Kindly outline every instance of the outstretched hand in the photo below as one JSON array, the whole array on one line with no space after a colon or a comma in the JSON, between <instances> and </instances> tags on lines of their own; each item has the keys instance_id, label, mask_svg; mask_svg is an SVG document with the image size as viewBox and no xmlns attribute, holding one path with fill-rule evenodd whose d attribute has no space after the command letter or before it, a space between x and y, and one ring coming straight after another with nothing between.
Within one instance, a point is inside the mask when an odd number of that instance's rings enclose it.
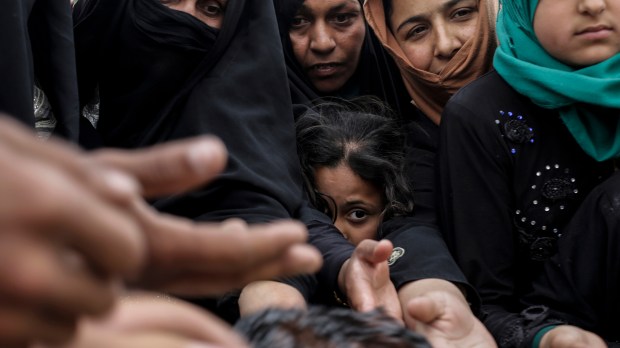
<instances>
[{"instance_id":1,"label":"outstretched hand","mask_svg":"<svg viewBox=\"0 0 620 348\"><path fill-rule=\"evenodd\" d=\"M402 322L402 312L397 293L390 279L387 261L392 251L393 247L391 243L387 240L378 241L370 240L363 240L356 248L350 259L345 262L339 274L339 286L344 289L350 305L354 309L360 311L369 311L382 306L386 313L398 320Z\"/></svg>"},{"instance_id":2,"label":"outstretched hand","mask_svg":"<svg viewBox=\"0 0 620 348\"><path fill-rule=\"evenodd\" d=\"M127 279L138 279L153 288L177 291L182 294L209 294L218 293L254 280L314 271L320 267L321 259L318 252L305 244L306 232L304 227L295 222L284 222L250 227L237 220L218 224L198 224L186 219L160 214L145 204L142 196L177 193L207 183L226 165L226 152L221 141L208 137L174 142L136 151L108 150L88 153L56 138L43 143L28 129L10 118L0 117L0 191L3 195L0 205L0 262L0 306L0 346L22 346L34 340L51 343L65 342L74 332L76 321L86 315L100 315L111 308L120 283Z\"/></svg>"},{"instance_id":3,"label":"outstretched hand","mask_svg":"<svg viewBox=\"0 0 620 348\"><path fill-rule=\"evenodd\" d=\"M148 206L142 205L137 213L140 217L148 237L150 256L147 266L138 281L140 286L185 296L200 296L221 294L229 290L241 287L253 281L316 272L322 264L321 254L314 248L306 244L307 232L303 225L294 221L281 221L268 224L249 225L237 218L218 223L197 223L155 213Z\"/></svg>"},{"instance_id":4,"label":"outstretched hand","mask_svg":"<svg viewBox=\"0 0 620 348\"><path fill-rule=\"evenodd\" d=\"M406 322L408 326L426 337L433 347L478 348L495 347L497 346L493 338L483 325L471 312L466 302L447 291L434 291L412 299L407 305L407 314L416 322Z\"/></svg>"}]
</instances>

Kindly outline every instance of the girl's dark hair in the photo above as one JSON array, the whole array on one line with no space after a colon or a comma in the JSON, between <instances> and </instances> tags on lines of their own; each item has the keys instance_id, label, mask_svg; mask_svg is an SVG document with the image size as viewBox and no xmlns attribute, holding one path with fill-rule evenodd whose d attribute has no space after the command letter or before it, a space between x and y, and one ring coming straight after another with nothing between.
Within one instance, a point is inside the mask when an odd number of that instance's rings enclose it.
<instances>
[{"instance_id":1,"label":"girl's dark hair","mask_svg":"<svg viewBox=\"0 0 620 348\"><path fill-rule=\"evenodd\" d=\"M333 99L318 104L307 111L297 119L297 149L300 159L304 177L312 201L319 209L327 206L320 195L315 189L315 168L322 167L334 168L342 164L349 166L351 170L365 180L370 182L383 191L383 198L386 205L385 218L409 214L413 209L413 201L412 192L404 175L404 137L400 124L391 114L389 108L378 99L373 97L363 97L350 100Z\"/></svg>"}]
</instances>

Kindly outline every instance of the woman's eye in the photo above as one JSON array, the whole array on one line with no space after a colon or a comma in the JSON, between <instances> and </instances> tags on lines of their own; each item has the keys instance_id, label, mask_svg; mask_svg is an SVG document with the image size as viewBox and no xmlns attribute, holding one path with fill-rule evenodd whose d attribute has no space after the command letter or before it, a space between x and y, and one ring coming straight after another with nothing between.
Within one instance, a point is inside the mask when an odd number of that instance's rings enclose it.
<instances>
[{"instance_id":1,"label":"woman's eye","mask_svg":"<svg viewBox=\"0 0 620 348\"><path fill-rule=\"evenodd\" d=\"M347 14L339 14L334 17L335 22L339 23L340 24L345 23L351 19L351 15Z\"/></svg>"},{"instance_id":2,"label":"woman's eye","mask_svg":"<svg viewBox=\"0 0 620 348\"><path fill-rule=\"evenodd\" d=\"M220 4L215 1L208 1L202 5L201 8L202 12L209 16L214 17L220 16L224 13L224 8Z\"/></svg>"},{"instance_id":3,"label":"woman's eye","mask_svg":"<svg viewBox=\"0 0 620 348\"><path fill-rule=\"evenodd\" d=\"M407 38L414 38L414 39L418 38L424 34L428 29L426 26L422 25L419 25L412 28L412 29L407 32Z\"/></svg>"},{"instance_id":4,"label":"woman's eye","mask_svg":"<svg viewBox=\"0 0 620 348\"><path fill-rule=\"evenodd\" d=\"M363 221L368 217L368 213L366 211L362 210L354 210L349 213L348 216L349 219L354 222L359 222Z\"/></svg>"},{"instance_id":5,"label":"woman's eye","mask_svg":"<svg viewBox=\"0 0 620 348\"><path fill-rule=\"evenodd\" d=\"M342 25L347 26L353 23L354 21L357 17L357 15L353 13L341 13L343 14L338 14L334 15L331 19L332 22L338 25Z\"/></svg>"},{"instance_id":6,"label":"woman's eye","mask_svg":"<svg viewBox=\"0 0 620 348\"><path fill-rule=\"evenodd\" d=\"M458 19L462 19L466 18L472 14L474 11L475 13L475 9L471 8L460 8L462 9L458 9L453 13L452 18Z\"/></svg>"},{"instance_id":7,"label":"woman's eye","mask_svg":"<svg viewBox=\"0 0 620 348\"><path fill-rule=\"evenodd\" d=\"M303 26L309 22L305 17L299 16L295 16L292 20L291 24L291 28L298 28Z\"/></svg>"}]
</instances>

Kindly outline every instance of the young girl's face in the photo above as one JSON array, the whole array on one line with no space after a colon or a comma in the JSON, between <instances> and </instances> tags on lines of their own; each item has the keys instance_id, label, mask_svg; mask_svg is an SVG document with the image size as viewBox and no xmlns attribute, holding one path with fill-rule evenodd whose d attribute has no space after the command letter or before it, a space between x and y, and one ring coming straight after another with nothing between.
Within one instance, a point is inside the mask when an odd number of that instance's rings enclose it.
<instances>
[{"instance_id":1,"label":"young girl's face","mask_svg":"<svg viewBox=\"0 0 620 348\"><path fill-rule=\"evenodd\" d=\"M338 91L353 75L357 68L366 31L361 6L358 0L305 0L294 18L289 31L289 35L295 57L315 88L322 93L330 93Z\"/></svg>"},{"instance_id":2,"label":"young girl's face","mask_svg":"<svg viewBox=\"0 0 620 348\"><path fill-rule=\"evenodd\" d=\"M533 25L535 33L542 47L551 55L557 59L569 65L578 67L592 65L608 59L620 51L620 0L540 0L536 10Z\"/></svg>"},{"instance_id":3,"label":"young girl's face","mask_svg":"<svg viewBox=\"0 0 620 348\"><path fill-rule=\"evenodd\" d=\"M456 53L473 35L476 29L478 14L478 0L392 0L392 11L389 21L392 32L409 61L415 68L439 74L449 61Z\"/></svg>"},{"instance_id":4,"label":"young girl's face","mask_svg":"<svg viewBox=\"0 0 620 348\"><path fill-rule=\"evenodd\" d=\"M376 239L378 229L383 217L384 204L381 191L376 186L357 175L346 165L340 165L334 168L322 167L316 168L315 173L316 189L322 194L331 198L336 206L330 208L332 212L336 212L335 225L344 236L352 243L356 245L365 239Z\"/></svg>"},{"instance_id":5,"label":"young girl's face","mask_svg":"<svg viewBox=\"0 0 620 348\"><path fill-rule=\"evenodd\" d=\"M213 28L220 29L222 25L225 10L228 0L159 0L163 5L172 9L187 13L195 17Z\"/></svg>"}]
</instances>

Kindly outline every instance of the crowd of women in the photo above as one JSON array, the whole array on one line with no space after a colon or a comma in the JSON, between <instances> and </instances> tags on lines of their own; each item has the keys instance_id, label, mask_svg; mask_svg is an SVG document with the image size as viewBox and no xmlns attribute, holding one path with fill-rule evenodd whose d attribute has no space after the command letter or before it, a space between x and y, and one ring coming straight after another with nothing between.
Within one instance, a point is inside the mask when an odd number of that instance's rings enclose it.
<instances>
[{"instance_id":1,"label":"crowd of women","mask_svg":"<svg viewBox=\"0 0 620 348\"><path fill-rule=\"evenodd\" d=\"M619 0L396 0L77 0L9 0L0 13L0 77L0 111L9 115L0 120L1 201L0 206L0 345L10 347L87 347L278 346L362 345L460 347L606 347L620 342L620 249L620 178L616 160L620 155L620 4ZM310 329L318 317L338 318L331 331ZM325 316L313 306L352 308ZM345 313L367 312L380 307L381 314L347 318ZM357 329L346 331L345 321Z\"/></svg>"}]
</instances>

